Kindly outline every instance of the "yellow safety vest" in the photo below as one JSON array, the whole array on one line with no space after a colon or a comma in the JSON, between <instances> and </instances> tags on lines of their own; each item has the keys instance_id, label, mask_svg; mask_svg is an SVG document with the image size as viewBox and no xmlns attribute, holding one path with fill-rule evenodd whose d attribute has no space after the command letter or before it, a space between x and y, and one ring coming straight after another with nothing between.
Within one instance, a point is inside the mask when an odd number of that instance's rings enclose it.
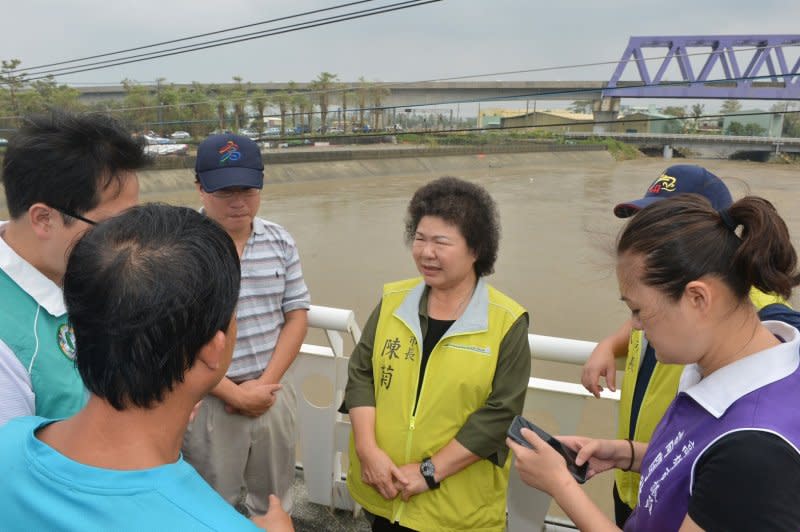
<instances>
[{"instance_id":1,"label":"yellow safety vest","mask_svg":"<svg viewBox=\"0 0 800 532\"><path fill-rule=\"evenodd\" d=\"M453 439L472 413L484 405L491 392L501 341L514 323L525 311L521 306L480 279L465 311L436 344L428 360L418 402L416 398L423 340L419 320L419 305L425 286L420 278L387 284L384 289L372 357L376 411L376 438L378 444L398 466L421 461L435 454ZM399 497L386 501L375 489L361 482L361 469L351 435L347 484L353 498L370 512L419 531L469 531L500 532L505 530L506 494L510 459L500 468L484 458L443 480L439 489L426 491L405 502Z\"/></svg>"},{"instance_id":2,"label":"yellow safety vest","mask_svg":"<svg viewBox=\"0 0 800 532\"><path fill-rule=\"evenodd\" d=\"M679 381L684 365L656 363L641 403L633 436L634 441L649 442L655 429L677 392ZM633 330L629 342L619 406L619 420L617 437L621 439L629 439L633 396L642 358L648 345L642 330ZM617 469L615 473L615 480L620 499L632 509L637 505L640 475L634 472L627 472ZM788 305L785 299L773 294L766 294L752 287L749 298L757 309L776 303Z\"/></svg>"}]
</instances>

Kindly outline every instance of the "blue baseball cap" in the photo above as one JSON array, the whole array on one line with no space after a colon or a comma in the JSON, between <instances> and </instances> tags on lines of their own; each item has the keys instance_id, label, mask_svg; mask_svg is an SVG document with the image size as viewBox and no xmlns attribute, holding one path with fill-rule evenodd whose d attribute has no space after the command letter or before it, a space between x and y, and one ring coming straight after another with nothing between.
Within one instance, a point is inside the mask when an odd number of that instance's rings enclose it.
<instances>
[{"instance_id":1,"label":"blue baseball cap","mask_svg":"<svg viewBox=\"0 0 800 532\"><path fill-rule=\"evenodd\" d=\"M618 204L614 208L614 215L620 218L629 218L645 207L657 201L684 193L693 193L701 195L709 200L713 208L720 210L729 207L733 202L730 192L724 183L716 176L705 168L695 165L675 165L666 169L648 188L643 198Z\"/></svg>"},{"instance_id":2,"label":"blue baseball cap","mask_svg":"<svg viewBox=\"0 0 800 532\"><path fill-rule=\"evenodd\" d=\"M264 167L260 149L254 141L246 137L232 134L209 135L198 147L195 168L196 177L205 192L212 192L229 187L258 188L263 188L263 171Z\"/></svg>"}]
</instances>

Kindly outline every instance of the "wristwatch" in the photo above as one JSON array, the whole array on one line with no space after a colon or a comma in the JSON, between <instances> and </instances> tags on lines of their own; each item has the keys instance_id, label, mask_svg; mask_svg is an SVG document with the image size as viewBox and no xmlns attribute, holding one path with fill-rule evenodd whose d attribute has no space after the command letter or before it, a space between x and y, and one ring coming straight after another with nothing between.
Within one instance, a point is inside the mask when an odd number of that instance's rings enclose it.
<instances>
[{"instance_id":1,"label":"wristwatch","mask_svg":"<svg viewBox=\"0 0 800 532\"><path fill-rule=\"evenodd\" d=\"M422 460L420 467L420 472L424 478L430 490L436 489L440 487L440 483L436 481L434 475L435 471L435 467L429 456Z\"/></svg>"}]
</instances>

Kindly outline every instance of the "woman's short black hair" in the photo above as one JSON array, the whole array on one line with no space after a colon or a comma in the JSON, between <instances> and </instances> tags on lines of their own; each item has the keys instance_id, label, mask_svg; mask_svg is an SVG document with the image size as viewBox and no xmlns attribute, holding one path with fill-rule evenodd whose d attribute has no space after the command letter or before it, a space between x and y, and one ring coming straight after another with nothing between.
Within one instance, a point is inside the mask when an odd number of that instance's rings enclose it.
<instances>
[{"instance_id":1,"label":"woman's short black hair","mask_svg":"<svg viewBox=\"0 0 800 532\"><path fill-rule=\"evenodd\" d=\"M96 226L85 234L72 250L64 278L64 297L76 340L76 365L87 389L119 410L134 406L147 408L161 401L194 363L198 352L220 330L226 330L233 317L239 294L240 272L239 258L232 240L216 222L191 209L164 205L151 204L133 208Z\"/></svg>"},{"instance_id":2,"label":"woman's short black hair","mask_svg":"<svg viewBox=\"0 0 800 532\"><path fill-rule=\"evenodd\" d=\"M455 177L446 176L435 180L418 189L410 201L405 222L405 236L407 244L413 242L419 221L425 216L436 216L457 227L476 257L474 268L478 278L493 273L498 251L500 236L500 224L495 201L483 187Z\"/></svg>"}]
</instances>

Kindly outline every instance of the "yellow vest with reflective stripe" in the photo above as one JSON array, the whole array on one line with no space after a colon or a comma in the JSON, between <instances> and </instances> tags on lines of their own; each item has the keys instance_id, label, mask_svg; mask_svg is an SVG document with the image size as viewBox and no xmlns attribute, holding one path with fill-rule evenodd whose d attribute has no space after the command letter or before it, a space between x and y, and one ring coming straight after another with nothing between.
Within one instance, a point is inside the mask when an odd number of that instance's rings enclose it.
<instances>
[{"instance_id":1,"label":"yellow vest with reflective stripe","mask_svg":"<svg viewBox=\"0 0 800 532\"><path fill-rule=\"evenodd\" d=\"M657 362L643 396L632 440L642 442L649 442L655 429L677 392L679 382L684 366ZM634 330L630 336L619 405L619 420L617 437L621 439L629 439L633 396L638 374L647 344L642 330ZM640 475L634 472L627 472L617 469L615 473L615 480L620 499L633 509L637 504ZM767 305L779 303L788 306L788 302L779 296L772 294L766 294L752 287L749 296L754 306L759 310Z\"/></svg>"},{"instance_id":2,"label":"yellow vest with reflective stripe","mask_svg":"<svg viewBox=\"0 0 800 532\"><path fill-rule=\"evenodd\" d=\"M398 466L416 462L433 455L453 439L472 413L484 405L491 391L501 342L512 325L525 311L521 306L480 279L465 311L436 344L429 357L418 402L416 396L423 339L419 322L419 303L425 287L418 278L385 285L373 350L372 361L376 407L376 438L378 444ZM484 458L443 480L439 489L425 491L404 503L400 497L387 501L374 489L361 481L361 470L351 435L350 462L347 484L353 498L370 512L419 531L462 531L502 532L505 528L506 493L510 459L500 468Z\"/></svg>"}]
</instances>

